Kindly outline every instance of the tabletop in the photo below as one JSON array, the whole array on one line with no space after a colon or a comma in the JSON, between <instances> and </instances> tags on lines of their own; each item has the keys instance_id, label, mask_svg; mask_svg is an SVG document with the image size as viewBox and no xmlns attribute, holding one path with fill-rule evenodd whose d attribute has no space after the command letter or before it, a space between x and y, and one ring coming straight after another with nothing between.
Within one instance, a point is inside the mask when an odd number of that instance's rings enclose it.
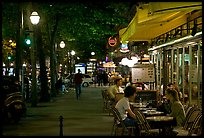
<instances>
[{"instance_id":1,"label":"tabletop","mask_svg":"<svg viewBox=\"0 0 204 138\"><path fill-rule=\"evenodd\" d=\"M146 119L149 123L152 129L153 128L161 130L159 131L162 132L167 128L171 128L175 126L176 126L176 122L175 118L174 118L170 116L148 116L150 117L146 117Z\"/></svg>"},{"instance_id":2,"label":"tabletop","mask_svg":"<svg viewBox=\"0 0 204 138\"><path fill-rule=\"evenodd\" d=\"M145 116L157 116L164 115L164 112L159 111L155 110L151 110L147 109L148 110L142 111Z\"/></svg>"},{"instance_id":3,"label":"tabletop","mask_svg":"<svg viewBox=\"0 0 204 138\"><path fill-rule=\"evenodd\" d=\"M146 108L147 105L145 104L138 103L130 102L130 106L131 105L135 108Z\"/></svg>"},{"instance_id":4,"label":"tabletop","mask_svg":"<svg viewBox=\"0 0 204 138\"><path fill-rule=\"evenodd\" d=\"M174 118L170 116L149 116L151 117L146 117L147 120L152 121L172 121Z\"/></svg>"}]
</instances>

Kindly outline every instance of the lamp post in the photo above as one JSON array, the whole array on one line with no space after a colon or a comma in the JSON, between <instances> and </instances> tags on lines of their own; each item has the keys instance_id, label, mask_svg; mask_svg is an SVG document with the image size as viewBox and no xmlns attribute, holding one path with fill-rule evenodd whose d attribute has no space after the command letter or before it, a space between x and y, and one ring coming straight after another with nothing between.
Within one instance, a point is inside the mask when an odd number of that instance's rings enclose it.
<instances>
[{"instance_id":1,"label":"lamp post","mask_svg":"<svg viewBox=\"0 0 204 138\"><path fill-rule=\"evenodd\" d=\"M36 40L35 42L36 34L36 30L35 26L39 23L40 17L37 12L32 12L32 13L30 17L31 23L34 25L33 44L31 47L31 58L32 74L32 80L31 95L31 105L32 107L36 107L37 105L38 98L37 95L37 84L36 80L37 82L36 75Z\"/></svg>"},{"instance_id":2,"label":"lamp post","mask_svg":"<svg viewBox=\"0 0 204 138\"><path fill-rule=\"evenodd\" d=\"M23 63L22 68L22 74L21 72L22 76L21 81L22 82L21 86L21 90L23 97L23 101L25 101L25 90L24 92L25 82L24 81L25 75L24 75L26 71L26 65L27 64ZM27 85L27 87L28 87L28 86Z\"/></svg>"},{"instance_id":3,"label":"lamp post","mask_svg":"<svg viewBox=\"0 0 204 138\"><path fill-rule=\"evenodd\" d=\"M96 60L94 56L95 56L95 52L91 52L92 59L91 57L92 65L92 72L94 75L94 72L96 68ZM94 68L94 66L95 66L95 67Z\"/></svg>"},{"instance_id":4,"label":"lamp post","mask_svg":"<svg viewBox=\"0 0 204 138\"><path fill-rule=\"evenodd\" d=\"M72 61L71 59L72 70L73 74L75 71L75 62L74 55L76 54L74 50L72 50L71 53Z\"/></svg>"},{"instance_id":5,"label":"lamp post","mask_svg":"<svg viewBox=\"0 0 204 138\"><path fill-rule=\"evenodd\" d=\"M64 51L62 51L62 66L61 75L63 81L64 79L64 69L65 71L64 66ZM65 48L65 44L64 41L61 41L60 44L60 48L64 49Z\"/></svg>"}]
</instances>

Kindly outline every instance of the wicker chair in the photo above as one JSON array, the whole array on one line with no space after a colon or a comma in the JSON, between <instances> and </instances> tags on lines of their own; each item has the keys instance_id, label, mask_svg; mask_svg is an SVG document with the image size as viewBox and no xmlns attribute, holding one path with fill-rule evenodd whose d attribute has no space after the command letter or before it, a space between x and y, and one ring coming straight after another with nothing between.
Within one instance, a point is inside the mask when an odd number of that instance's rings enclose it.
<instances>
[{"instance_id":1,"label":"wicker chair","mask_svg":"<svg viewBox=\"0 0 204 138\"><path fill-rule=\"evenodd\" d=\"M143 113L139 110L135 110L134 112L136 115L136 116L138 119L140 123L139 122L140 126L140 135L143 136L158 136L159 134L159 129L152 129L145 117Z\"/></svg>"},{"instance_id":2,"label":"wicker chair","mask_svg":"<svg viewBox=\"0 0 204 138\"><path fill-rule=\"evenodd\" d=\"M187 110L186 114L186 118L183 126L182 127L178 127L174 128L174 132L175 130L178 134L176 135L181 136L179 135L183 136L192 135L197 128L194 127L199 127L197 126L202 127L198 125L200 124L199 123L200 119L199 119L202 114L201 110L195 105L196 106L189 106L189 108ZM196 122L197 120L197 124Z\"/></svg>"},{"instance_id":3,"label":"wicker chair","mask_svg":"<svg viewBox=\"0 0 204 138\"><path fill-rule=\"evenodd\" d=\"M190 129L190 127L193 123L193 122L196 117L201 111L198 107L197 105L192 105L194 106L189 106L189 107L186 112L186 116L185 121L183 127L186 131L189 127Z\"/></svg>"},{"instance_id":4,"label":"wicker chair","mask_svg":"<svg viewBox=\"0 0 204 138\"><path fill-rule=\"evenodd\" d=\"M114 107L111 107L111 110L114 118L113 120L113 124L111 134L112 135L114 134L116 136L125 136L123 135L131 136L136 128L135 126L127 126L129 127L125 126L125 125L118 110ZM119 133L120 132L122 133Z\"/></svg>"},{"instance_id":5,"label":"wicker chair","mask_svg":"<svg viewBox=\"0 0 204 138\"><path fill-rule=\"evenodd\" d=\"M102 90L103 104L103 110L104 112L108 112L110 116L111 112L111 107L115 105L115 102L109 98L109 96L106 89L105 89L103 90Z\"/></svg>"},{"instance_id":6,"label":"wicker chair","mask_svg":"<svg viewBox=\"0 0 204 138\"><path fill-rule=\"evenodd\" d=\"M187 129L182 128L178 129L176 129L176 132L178 132L177 136L201 136L202 130L202 116L201 112L198 114L197 114L193 122L192 121L192 125Z\"/></svg>"}]
</instances>

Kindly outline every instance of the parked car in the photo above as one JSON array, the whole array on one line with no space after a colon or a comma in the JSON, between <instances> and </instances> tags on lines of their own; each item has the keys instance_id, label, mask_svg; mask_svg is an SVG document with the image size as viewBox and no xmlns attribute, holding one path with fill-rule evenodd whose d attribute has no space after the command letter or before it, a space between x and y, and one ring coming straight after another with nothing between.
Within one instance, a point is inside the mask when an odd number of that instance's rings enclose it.
<instances>
[{"instance_id":1,"label":"parked car","mask_svg":"<svg viewBox=\"0 0 204 138\"><path fill-rule=\"evenodd\" d=\"M91 76L88 74L83 74L84 77L83 78L82 86L85 87L87 87L91 84L93 84L93 80Z\"/></svg>"},{"instance_id":2,"label":"parked car","mask_svg":"<svg viewBox=\"0 0 204 138\"><path fill-rule=\"evenodd\" d=\"M83 76L83 80L82 85L83 87L87 87L92 84L93 84L93 80L91 76L88 74L82 74ZM68 75L67 77L65 77L64 81L66 88L68 86L69 87L73 85L74 83L73 78L74 80L74 74L72 74Z\"/></svg>"}]
</instances>

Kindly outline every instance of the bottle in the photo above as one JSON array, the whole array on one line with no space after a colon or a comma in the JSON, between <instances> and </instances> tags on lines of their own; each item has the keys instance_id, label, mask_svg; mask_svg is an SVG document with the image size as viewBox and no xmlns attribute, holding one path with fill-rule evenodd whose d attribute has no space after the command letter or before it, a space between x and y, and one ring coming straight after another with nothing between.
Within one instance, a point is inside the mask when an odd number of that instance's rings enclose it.
<instances>
[{"instance_id":1,"label":"bottle","mask_svg":"<svg viewBox=\"0 0 204 138\"><path fill-rule=\"evenodd\" d=\"M142 99L140 97L139 101L139 105L142 106Z\"/></svg>"}]
</instances>

